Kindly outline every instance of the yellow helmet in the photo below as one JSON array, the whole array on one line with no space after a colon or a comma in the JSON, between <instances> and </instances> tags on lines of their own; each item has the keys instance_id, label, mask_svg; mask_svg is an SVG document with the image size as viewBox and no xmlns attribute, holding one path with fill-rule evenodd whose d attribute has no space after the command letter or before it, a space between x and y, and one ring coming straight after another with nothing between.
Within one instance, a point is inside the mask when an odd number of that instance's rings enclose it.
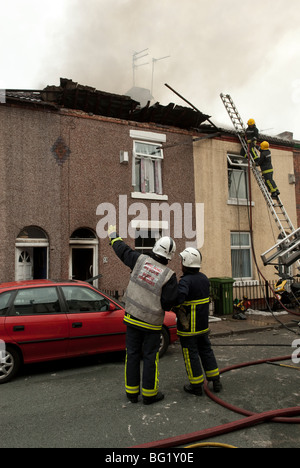
<instances>
[{"instance_id":1,"label":"yellow helmet","mask_svg":"<svg viewBox=\"0 0 300 468\"><path fill-rule=\"evenodd\" d=\"M260 145L260 146L262 150L266 150L269 149L269 143L267 141L263 141Z\"/></svg>"},{"instance_id":2,"label":"yellow helmet","mask_svg":"<svg viewBox=\"0 0 300 468\"><path fill-rule=\"evenodd\" d=\"M247 123L249 125L247 126L251 126L255 125L255 120L253 119L249 119Z\"/></svg>"}]
</instances>

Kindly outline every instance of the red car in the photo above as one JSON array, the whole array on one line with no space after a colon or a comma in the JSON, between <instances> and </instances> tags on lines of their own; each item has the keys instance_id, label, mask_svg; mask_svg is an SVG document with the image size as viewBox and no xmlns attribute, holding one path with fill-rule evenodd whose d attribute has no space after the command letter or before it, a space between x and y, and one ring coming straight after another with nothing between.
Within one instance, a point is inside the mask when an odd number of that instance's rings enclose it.
<instances>
[{"instance_id":1,"label":"red car","mask_svg":"<svg viewBox=\"0 0 300 468\"><path fill-rule=\"evenodd\" d=\"M126 327L123 320L125 310L121 304L98 290L87 282L75 281L33 280L0 284L0 383L6 383L14 377L22 364L33 363L79 356L125 350L125 339ZM164 324L162 329L160 355L164 354L169 344L177 340L176 315L171 312L166 312Z\"/></svg>"}]
</instances>

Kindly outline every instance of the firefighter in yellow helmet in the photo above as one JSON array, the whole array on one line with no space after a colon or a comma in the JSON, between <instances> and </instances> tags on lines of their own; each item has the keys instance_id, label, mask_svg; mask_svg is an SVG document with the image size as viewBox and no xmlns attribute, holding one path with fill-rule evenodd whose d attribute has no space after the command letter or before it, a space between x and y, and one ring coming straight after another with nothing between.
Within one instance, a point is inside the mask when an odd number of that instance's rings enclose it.
<instances>
[{"instance_id":1,"label":"firefighter in yellow helmet","mask_svg":"<svg viewBox=\"0 0 300 468\"><path fill-rule=\"evenodd\" d=\"M267 141L263 141L260 145L260 157L255 161L256 165L260 166L264 180L272 198L278 199L280 193L275 182L273 178L273 168L271 158L271 152L269 148L269 144Z\"/></svg>"},{"instance_id":2,"label":"firefighter in yellow helmet","mask_svg":"<svg viewBox=\"0 0 300 468\"><path fill-rule=\"evenodd\" d=\"M248 145L249 143L251 147L257 144L258 139L259 135L259 131L257 127L254 119L249 119L247 123L248 126L246 130L246 138Z\"/></svg>"},{"instance_id":3,"label":"firefighter in yellow helmet","mask_svg":"<svg viewBox=\"0 0 300 468\"><path fill-rule=\"evenodd\" d=\"M259 131L257 127L256 126L255 120L251 118L252 119L249 119L247 123L248 127L246 128L245 135L246 140L248 145L249 145L249 149L254 160L258 159L258 151L257 144L259 136ZM242 147L241 154L242 156L246 156L245 153L244 149Z\"/></svg>"}]
</instances>

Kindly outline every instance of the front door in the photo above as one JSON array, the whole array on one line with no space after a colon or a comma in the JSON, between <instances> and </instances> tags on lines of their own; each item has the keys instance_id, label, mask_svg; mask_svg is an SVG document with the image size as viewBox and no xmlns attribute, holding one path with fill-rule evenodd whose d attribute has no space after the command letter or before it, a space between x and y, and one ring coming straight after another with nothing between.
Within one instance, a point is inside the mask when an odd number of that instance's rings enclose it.
<instances>
[{"instance_id":1,"label":"front door","mask_svg":"<svg viewBox=\"0 0 300 468\"><path fill-rule=\"evenodd\" d=\"M16 251L16 280L19 281L28 280L32 280L33 278L33 248L31 247L26 247L22 248L17 248Z\"/></svg>"},{"instance_id":2,"label":"front door","mask_svg":"<svg viewBox=\"0 0 300 468\"><path fill-rule=\"evenodd\" d=\"M33 247L26 246L22 247L16 247L16 281L23 281L35 279L47 279L47 247Z\"/></svg>"}]
</instances>

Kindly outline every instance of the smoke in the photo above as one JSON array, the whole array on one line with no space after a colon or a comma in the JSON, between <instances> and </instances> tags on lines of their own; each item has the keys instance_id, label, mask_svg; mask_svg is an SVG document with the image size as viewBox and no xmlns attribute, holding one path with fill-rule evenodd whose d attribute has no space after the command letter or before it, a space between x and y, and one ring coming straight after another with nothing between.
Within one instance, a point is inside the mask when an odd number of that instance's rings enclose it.
<instances>
[{"instance_id":1,"label":"smoke","mask_svg":"<svg viewBox=\"0 0 300 468\"><path fill-rule=\"evenodd\" d=\"M134 53L148 48L148 55L136 63L135 75L137 86L151 89L153 59L170 56L166 59L156 61L153 76L153 95L156 101L166 104L173 102L186 105L163 84L168 83L200 109L218 119L228 121L219 98L220 92L231 93L248 113L260 111L264 127L278 126L280 122L268 122L269 116L266 111L275 99L283 106L281 118L283 127L277 131L289 130L294 115L299 114L299 102L292 97L298 94L295 83L299 83L300 6L298 0L252 0L248 3L235 0L59 0L59 17L55 19L55 0L42 0L53 6L51 20L44 29L41 53L35 52L34 68L36 87L43 87L49 84L58 84L61 76L108 92L124 94L133 86L132 58ZM28 33L31 27L34 35L34 25L28 25ZM39 49L39 38L36 37L36 48ZM38 9L41 2L35 1Z\"/></svg>"}]
</instances>

